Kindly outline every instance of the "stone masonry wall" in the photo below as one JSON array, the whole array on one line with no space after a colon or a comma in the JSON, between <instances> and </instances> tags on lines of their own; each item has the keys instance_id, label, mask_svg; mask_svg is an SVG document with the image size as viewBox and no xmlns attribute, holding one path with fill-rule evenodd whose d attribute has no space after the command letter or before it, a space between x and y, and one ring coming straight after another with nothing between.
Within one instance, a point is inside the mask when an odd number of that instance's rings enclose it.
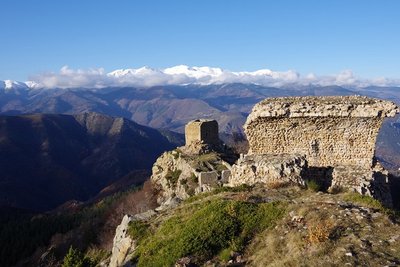
<instances>
[{"instance_id":1,"label":"stone masonry wall","mask_svg":"<svg viewBox=\"0 0 400 267\"><path fill-rule=\"evenodd\" d=\"M300 97L268 98L256 105L249 116L244 127L250 146L249 154L301 154L306 156L309 166L318 167L325 167L343 165L356 165L368 168L372 167L376 137L384 117L390 117L395 115L398 109L392 102L360 96L340 96L338 97Z\"/></svg>"},{"instance_id":2,"label":"stone masonry wall","mask_svg":"<svg viewBox=\"0 0 400 267\"><path fill-rule=\"evenodd\" d=\"M368 118L318 117L307 117L305 118L261 118L247 126L246 132L250 145L250 153L257 154L296 154L305 155L309 165L318 167L325 166L333 166L346 164L371 167L374 154L376 137L383 119L384 118Z\"/></svg>"}]
</instances>

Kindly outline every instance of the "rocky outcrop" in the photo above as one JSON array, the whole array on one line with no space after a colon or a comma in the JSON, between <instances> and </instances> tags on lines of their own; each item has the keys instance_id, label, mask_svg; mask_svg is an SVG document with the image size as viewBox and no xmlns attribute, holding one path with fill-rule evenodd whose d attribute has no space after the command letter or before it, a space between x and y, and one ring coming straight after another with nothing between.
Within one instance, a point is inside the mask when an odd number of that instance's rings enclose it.
<instances>
[{"instance_id":1,"label":"rocky outcrop","mask_svg":"<svg viewBox=\"0 0 400 267\"><path fill-rule=\"evenodd\" d=\"M214 150L206 150L204 151L200 149L201 153L194 153L192 147L181 147L170 152L166 152L159 157L153 166L151 180L155 188L159 191L157 202L161 204L172 198L177 198L181 200L185 199L197 193L209 191L213 188L220 186L225 182L222 178L222 172L229 169L231 165L223 159L224 155Z\"/></svg>"},{"instance_id":2,"label":"rocky outcrop","mask_svg":"<svg viewBox=\"0 0 400 267\"><path fill-rule=\"evenodd\" d=\"M133 216L125 215L123 218L121 223L117 226L116 231L113 242L112 255L110 261L109 267L115 267L124 266L129 260L129 256L134 252L136 248L136 244L134 240L132 240L128 233L129 223L133 220Z\"/></svg>"},{"instance_id":3,"label":"rocky outcrop","mask_svg":"<svg viewBox=\"0 0 400 267\"><path fill-rule=\"evenodd\" d=\"M229 186L238 186L242 184L253 185L258 184L269 185L273 186L279 183L293 184L305 186L305 182L302 176L307 164L307 163L304 157L299 155L247 155L241 156L237 163L231 167L231 176L229 180Z\"/></svg>"},{"instance_id":4,"label":"rocky outcrop","mask_svg":"<svg viewBox=\"0 0 400 267\"><path fill-rule=\"evenodd\" d=\"M130 262L134 253L136 249L136 241L132 239L128 233L129 223L133 221L144 220L148 220L157 213L153 210L149 210L149 211L142 213L134 215L130 215L126 214L123 218L121 222L117 227L113 242L112 253L110 260L109 267L120 267L122 266L127 267L132 266Z\"/></svg>"}]
</instances>

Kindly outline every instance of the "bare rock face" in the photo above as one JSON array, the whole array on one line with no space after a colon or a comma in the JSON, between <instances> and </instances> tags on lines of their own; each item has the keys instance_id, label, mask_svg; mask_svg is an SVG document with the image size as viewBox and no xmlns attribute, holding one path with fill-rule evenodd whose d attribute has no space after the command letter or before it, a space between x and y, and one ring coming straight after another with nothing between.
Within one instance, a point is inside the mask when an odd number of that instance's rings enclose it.
<instances>
[{"instance_id":1,"label":"bare rock face","mask_svg":"<svg viewBox=\"0 0 400 267\"><path fill-rule=\"evenodd\" d=\"M194 194L194 188L197 187L198 175L196 169L191 166L188 160L182 157L182 152L179 150L172 151L163 153L157 160L153 166L151 180L159 192L157 201L160 205L167 200L176 197L180 199L185 199Z\"/></svg>"},{"instance_id":2,"label":"bare rock face","mask_svg":"<svg viewBox=\"0 0 400 267\"><path fill-rule=\"evenodd\" d=\"M206 192L227 182L228 181L222 179L222 172L230 169L231 165L223 159L221 154L212 150L203 151L200 153L193 153L193 150L185 146L176 149L172 151L166 152L159 157L153 166L151 180L154 186L159 191L157 202L161 204L175 198L182 200L187 198L197 193Z\"/></svg>"},{"instance_id":3,"label":"bare rock face","mask_svg":"<svg viewBox=\"0 0 400 267\"><path fill-rule=\"evenodd\" d=\"M229 186L238 186L242 184L253 185L258 184L271 185L277 183L295 184L304 186L305 184L304 180L302 176L307 164L304 156L284 154L278 155L270 155L266 154L260 155L252 154L254 155L245 155L240 158L236 164L232 166L231 172L231 176L229 180Z\"/></svg>"},{"instance_id":4,"label":"bare rock face","mask_svg":"<svg viewBox=\"0 0 400 267\"><path fill-rule=\"evenodd\" d=\"M110 260L109 267L120 267L122 266L127 267L132 266L130 262L134 253L136 249L136 240L133 240L128 233L129 223L133 221L143 220L147 220L156 214L156 211L150 210L143 213L138 214L134 215L130 215L126 214L123 218L121 222L117 227L113 242L112 254Z\"/></svg>"},{"instance_id":5,"label":"bare rock face","mask_svg":"<svg viewBox=\"0 0 400 267\"><path fill-rule=\"evenodd\" d=\"M133 216L125 215L122 220L121 224L117 226L116 231L114 238L112 251L112 255L110 261L109 267L115 267L124 266L129 260L128 255L133 253L135 251L136 247L135 241L131 239L131 238L127 232L128 230L129 223L133 220Z\"/></svg>"}]
</instances>

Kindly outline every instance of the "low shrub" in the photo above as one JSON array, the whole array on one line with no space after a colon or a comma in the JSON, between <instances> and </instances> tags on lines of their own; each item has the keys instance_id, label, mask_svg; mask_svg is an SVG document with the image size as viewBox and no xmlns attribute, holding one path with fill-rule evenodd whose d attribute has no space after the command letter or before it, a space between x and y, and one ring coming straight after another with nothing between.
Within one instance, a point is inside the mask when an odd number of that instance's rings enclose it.
<instances>
[{"instance_id":1,"label":"low shrub","mask_svg":"<svg viewBox=\"0 0 400 267\"><path fill-rule=\"evenodd\" d=\"M321 186L314 180L307 180L306 183L307 189L312 191L315 192L319 191L321 188Z\"/></svg>"},{"instance_id":2,"label":"low shrub","mask_svg":"<svg viewBox=\"0 0 400 267\"><path fill-rule=\"evenodd\" d=\"M333 231L334 227L332 222L327 220L322 220L324 221L320 221L315 224L308 227L308 242L312 244L320 243L323 242L327 241L330 237Z\"/></svg>"}]
</instances>

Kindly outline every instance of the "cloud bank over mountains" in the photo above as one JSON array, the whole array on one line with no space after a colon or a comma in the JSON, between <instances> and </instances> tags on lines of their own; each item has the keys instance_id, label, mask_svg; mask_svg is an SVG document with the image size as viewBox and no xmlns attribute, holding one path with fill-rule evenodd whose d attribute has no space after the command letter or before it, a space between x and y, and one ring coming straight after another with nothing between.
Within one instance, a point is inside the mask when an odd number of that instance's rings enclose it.
<instances>
[{"instance_id":1,"label":"cloud bank over mountains","mask_svg":"<svg viewBox=\"0 0 400 267\"><path fill-rule=\"evenodd\" d=\"M3 82L0 81L0 88L20 88L25 87L34 89L39 88L94 88L117 87L133 86L134 87L148 87L160 85L176 85L197 84L202 85L232 83L256 84L264 86L278 87L293 86L305 86L309 85L322 86L326 86L335 85L347 87L388 86L400 86L400 79L390 79L386 78L366 79L360 78L356 76L349 70L343 71L336 75L318 76L314 74L310 74L303 76L297 72L292 70L280 72L267 69L263 69L251 72L245 71L235 72L219 68L205 67L191 67L184 65L180 65L163 69L156 69L145 67L134 69L120 69L107 73L103 68L86 70L78 69L74 70L65 65L59 72L49 72L34 76L32 80L24 83L7 80Z\"/></svg>"}]
</instances>

